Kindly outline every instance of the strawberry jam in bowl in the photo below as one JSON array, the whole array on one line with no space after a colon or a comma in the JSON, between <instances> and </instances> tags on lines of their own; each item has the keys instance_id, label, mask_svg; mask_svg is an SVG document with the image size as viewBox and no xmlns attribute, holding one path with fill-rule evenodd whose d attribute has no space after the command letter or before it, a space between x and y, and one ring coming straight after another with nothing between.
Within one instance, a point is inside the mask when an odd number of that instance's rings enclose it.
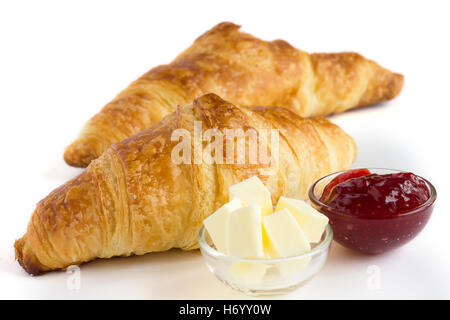
<instances>
[{"instance_id":1,"label":"strawberry jam in bowl","mask_svg":"<svg viewBox=\"0 0 450 320\"><path fill-rule=\"evenodd\" d=\"M327 216L334 233L334 240L348 248L369 254L379 254L398 247L408 242L418 235L430 218L436 198L436 191L433 185L425 179L412 173L389 169L353 169L332 174L324 177L315 182L310 189L309 196L312 206Z\"/></svg>"}]
</instances>

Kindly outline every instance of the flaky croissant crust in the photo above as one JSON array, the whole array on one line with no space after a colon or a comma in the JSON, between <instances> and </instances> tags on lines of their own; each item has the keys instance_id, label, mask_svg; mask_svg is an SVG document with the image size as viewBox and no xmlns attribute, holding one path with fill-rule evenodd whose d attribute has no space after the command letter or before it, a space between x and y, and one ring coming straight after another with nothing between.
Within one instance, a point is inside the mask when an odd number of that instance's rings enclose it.
<instances>
[{"instance_id":1,"label":"flaky croissant crust","mask_svg":"<svg viewBox=\"0 0 450 320\"><path fill-rule=\"evenodd\" d=\"M305 198L309 186L317 179L329 173L348 168L356 156L356 148L353 140L338 127L324 118L303 118L286 109L273 107L257 107L251 108L237 107L213 94L208 94L194 101L192 105L181 108L154 126L109 148L101 157L91 163L83 173L52 192L38 204L32 216L26 234L15 243L16 257L27 272L37 274L100 258L135 255L177 248L187 250L197 248L197 235L204 219L227 201L229 186L252 176L256 175L268 186L274 202L282 195L298 198ZM279 129L279 156L275 157L271 144L267 145L274 162L250 164L247 159L243 164L196 164L174 163L171 150L180 142L172 140L172 133L177 129L183 129L193 134L194 121L200 121L204 130L215 128L223 133L226 129L252 129L259 133L264 129Z\"/></svg>"},{"instance_id":2,"label":"flaky croissant crust","mask_svg":"<svg viewBox=\"0 0 450 320\"><path fill-rule=\"evenodd\" d=\"M283 40L264 41L244 32L239 31L240 26L226 22L216 26L198 38L192 45L169 64L156 67L145 74L120 93L97 114L87 122L79 136L66 150L64 156L67 163L71 165L85 167L94 159L101 155L109 146L153 125L180 105L185 105L192 102L194 98L210 92L218 94L226 100L241 106L256 106L260 105L285 107L304 117L324 115L335 113L392 99L400 92L403 84L403 76L389 71L358 54L349 52L324 54L309 54L295 48Z\"/></svg>"}]
</instances>

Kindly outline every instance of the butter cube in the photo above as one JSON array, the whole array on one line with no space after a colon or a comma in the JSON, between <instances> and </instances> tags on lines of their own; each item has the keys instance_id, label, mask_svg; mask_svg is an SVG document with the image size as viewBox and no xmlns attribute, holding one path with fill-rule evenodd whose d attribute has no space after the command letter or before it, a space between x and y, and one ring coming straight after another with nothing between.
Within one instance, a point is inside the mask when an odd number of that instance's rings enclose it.
<instances>
[{"instance_id":1,"label":"butter cube","mask_svg":"<svg viewBox=\"0 0 450 320\"><path fill-rule=\"evenodd\" d=\"M310 243L318 243L321 239L321 237L325 228L328 223L328 218L313 208L305 202L301 200L294 199L288 198L281 196L276 207L275 211L279 211L288 208L297 221L303 231L308 239Z\"/></svg>"},{"instance_id":2,"label":"butter cube","mask_svg":"<svg viewBox=\"0 0 450 320\"><path fill-rule=\"evenodd\" d=\"M288 209L284 209L264 217L263 222L264 227L270 241L270 246L269 251L274 258L279 257L287 257L301 254L307 252L311 249L309 241L293 216Z\"/></svg>"},{"instance_id":3,"label":"butter cube","mask_svg":"<svg viewBox=\"0 0 450 320\"><path fill-rule=\"evenodd\" d=\"M210 236L217 250L225 254L227 253L226 250L225 232L227 219L230 212L242 207L241 201L239 199L235 198L221 207L215 212L203 221L204 225Z\"/></svg>"},{"instance_id":4,"label":"butter cube","mask_svg":"<svg viewBox=\"0 0 450 320\"><path fill-rule=\"evenodd\" d=\"M250 205L252 203L257 203L261 207L262 215L264 216L272 213L273 209L270 192L260 180L256 175L250 178L232 186L229 189L229 198L239 198L244 206Z\"/></svg>"},{"instance_id":5,"label":"butter cube","mask_svg":"<svg viewBox=\"0 0 450 320\"><path fill-rule=\"evenodd\" d=\"M234 256L244 258L258 258L264 256L263 248L262 235L261 212L261 208L255 203L248 206L238 209L230 213L228 216L226 227L226 248L228 254Z\"/></svg>"}]
</instances>

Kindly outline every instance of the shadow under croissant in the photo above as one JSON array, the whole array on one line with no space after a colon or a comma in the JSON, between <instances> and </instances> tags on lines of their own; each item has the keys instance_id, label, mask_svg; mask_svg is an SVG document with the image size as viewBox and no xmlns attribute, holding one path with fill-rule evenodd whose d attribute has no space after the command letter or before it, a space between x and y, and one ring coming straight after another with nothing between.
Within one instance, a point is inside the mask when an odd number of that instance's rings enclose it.
<instances>
[{"instance_id":1,"label":"shadow under croissant","mask_svg":"<svg viewBox=\"0 0 450 320\"><path fill-rule=\"evenodd\" d=\"M164 264L172 263L175 262L180 263L181 260L186 262L201 256L200 250L199 249L188 251L174 248L166 251L156 252L150 252L143 255L120 256L104 259L97 259L85 263L81 265L84 268L106 267L110 269L122 268L126 264L131 264L134 266L140 266L144 264L151 267L151 263L159 263L158 268L164 268Z\"/></svg>"},{"instance_id":2,"label":"shadow under croissant","mask_svg":"<svg viewBox=\"0 0 450 320\"><path fill-rule=\"evenodd\" d=\"M123 265L127 264L131 266L138 266L145 264L149 266L153 263L158 268L165 269L167 264L176 262L179 266L180 261L188 261L202 256L199 249L187 251L175 248L173 248L166 251L155 252L151 252L141 255L120 256L116 256L108 258L97 258L93 260L82 263L78 265L80 268L94 270L92 269L102 268L102 273L107 273L112 270L117 271L116 269L123 270ZM42 272L37 272L29 275L34 276L40 276L52 273L65 272L70 267L65 268L49 270ZM19 258L18 263L22 265Z\"/></svg>"}]
</instances>

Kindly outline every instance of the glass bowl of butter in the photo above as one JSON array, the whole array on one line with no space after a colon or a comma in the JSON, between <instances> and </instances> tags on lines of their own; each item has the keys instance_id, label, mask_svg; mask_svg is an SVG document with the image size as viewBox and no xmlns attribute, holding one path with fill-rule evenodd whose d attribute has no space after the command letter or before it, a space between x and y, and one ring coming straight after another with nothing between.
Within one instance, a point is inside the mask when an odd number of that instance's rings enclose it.
<instances>
[{"instance_id":1,"label":"glass bowl of butter","mask_svg":"<svg viewBox=\"0 0 450 320\"><path fill-rule=\"evenodd\" d=\"M210 271L221 281L232 288L245 294L254 296L286 294L302 286L318 273L326 261L333 236L332 230L326 217L303 201L281 196L276 206L271 205L270 194L262 182L255 176L230 187L230 201L204 220L204 224L200 231L198 239L201 252Z\"/></svg>"}]
</instances>

